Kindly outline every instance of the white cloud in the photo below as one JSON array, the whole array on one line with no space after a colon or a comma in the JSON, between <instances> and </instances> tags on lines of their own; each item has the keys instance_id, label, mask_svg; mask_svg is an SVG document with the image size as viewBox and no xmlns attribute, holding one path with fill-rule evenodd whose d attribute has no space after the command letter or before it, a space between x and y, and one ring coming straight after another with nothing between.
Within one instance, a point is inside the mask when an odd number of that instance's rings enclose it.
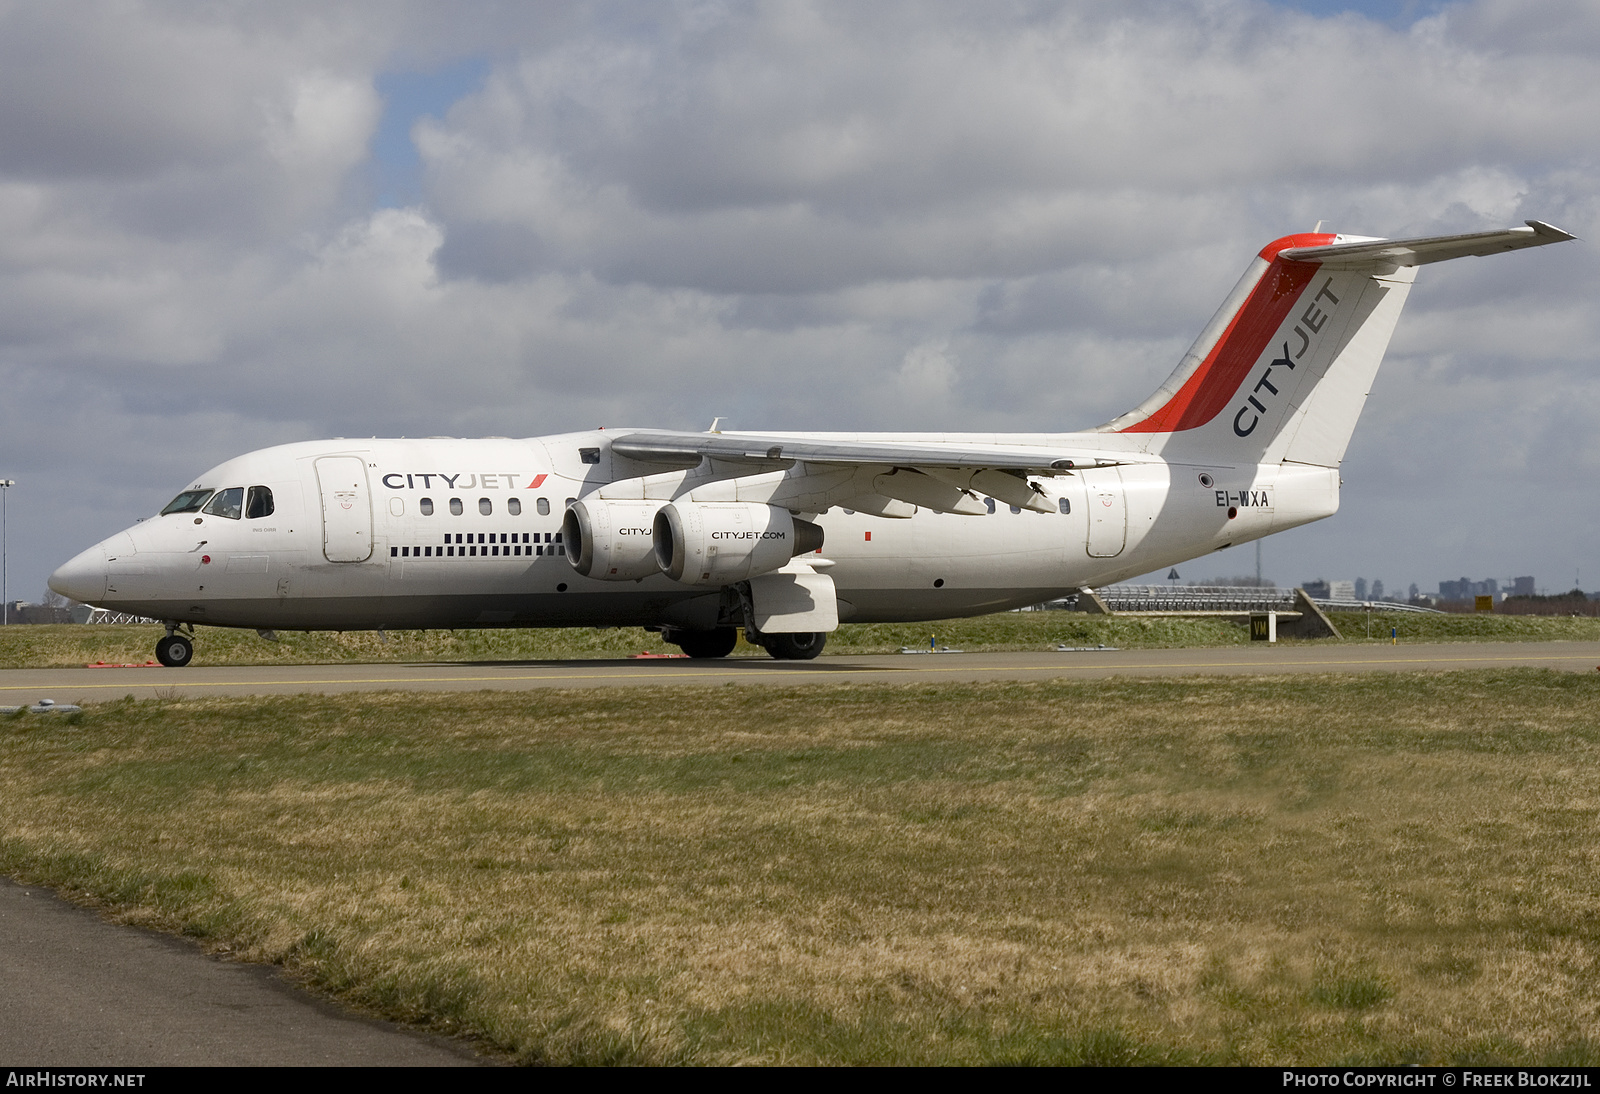
<instances>
[{"instance_id":1,"label":"white cloud","mask_svg":"<svg viewBox=\"0 0 1600 1094\"><path fill-rule=\"evenodd\" d=\"M957 361L950 351L948 340L939 340L915 346L904 355L896 375L896 384L900 398L915 405L930 403L937 406L949 399L958 379Z\"/></svg>"}]
</instances>

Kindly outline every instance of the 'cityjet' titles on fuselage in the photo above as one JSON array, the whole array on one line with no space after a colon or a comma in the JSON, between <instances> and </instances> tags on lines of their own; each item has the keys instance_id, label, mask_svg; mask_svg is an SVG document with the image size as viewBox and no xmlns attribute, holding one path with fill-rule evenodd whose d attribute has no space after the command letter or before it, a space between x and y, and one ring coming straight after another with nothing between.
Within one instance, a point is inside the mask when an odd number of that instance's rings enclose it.
<instances>
[{"instance_id":1,"label":"'cityjet' titles on fuselage","mask_svg":"<svg viewBox=\"0 0 1600 1094\"><path fill-rule=\"evenodd\" d=\"M433 480L437 479L441 484L439 489L502 489L499 479L505 481L505 489L516 490L520 482L530 477L522 473L463 473L449 474L436 472L430 473L391 473L381 474L381 482L387 489L434 489ZM548 476L544 474L533 475L524 489L538 489Z\"/></svg>"}]
</instances>

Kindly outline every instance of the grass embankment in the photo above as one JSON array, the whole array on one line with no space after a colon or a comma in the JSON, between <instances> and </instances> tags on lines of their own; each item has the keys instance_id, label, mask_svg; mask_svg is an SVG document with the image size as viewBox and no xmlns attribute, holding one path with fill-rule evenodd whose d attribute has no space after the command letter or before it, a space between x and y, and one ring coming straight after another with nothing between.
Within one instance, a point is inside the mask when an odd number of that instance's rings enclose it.
<instances>
[{"instance_id":1,"label":"grass embankment","mask_svg":"<svg viewBox=\"0 0 1600 1094\"><path fill-rule=\"evenodd\" d=\"M526 661L624 657L641 652L676 653L678 648L639 628L504 630L281 633L276 643L248 631L201 627L197 632L195 665L253 665L331 663ZM824 655L894 653L904 646L923 647L935 636L939 644L974 652L1049 649L1060 643L1075 646L1109 645L1124 648L1197 648L1246 644L1249 635L1241 624L1215 619L1171 618L1139 619L1101 617L1056 611L1011 613L919 624L846 624L829 637ZM1398 626L1400 641L1551 640L1600 640L1600 620L1525 616L1374 614L1369 625L1365 614L1341 614L1333 617L1348 641L1389 641L1389 627ZM94 663L141 663L152 659L160 626L40 626L0 627L0 668L66 667ZM741 639L734 656L767 656Z\"/></svg>"},{"instance_id":2,"label":"grass embankment","mask_svg":"<svg viewBox=\"0 0 1600 1094\"><path fill-rule=\"evenodd\" d=\"M1346 641L1389 643L1391 627L1397 628L1400 642L1544 641L1600 641L1600 618L1493 614L1371 613L1370 621L1367 613L1329 613Z\"/></svg>"},{"instance_id":3,"label":"grass embankment","mask_svg":"<svg viewBox=\"0 0 1600 1094\"><path fill-rule=\"evenodd\" d=\"M360 1008L475 1037L522 1062L1130 1063L1600 1062L1600 861L1600 678L1523 670L1507 673L896 687L586 691L110 702L73 716L0 719L0 870L254 960L280 962L314 985Z\"/></svg>"}]
</instances>

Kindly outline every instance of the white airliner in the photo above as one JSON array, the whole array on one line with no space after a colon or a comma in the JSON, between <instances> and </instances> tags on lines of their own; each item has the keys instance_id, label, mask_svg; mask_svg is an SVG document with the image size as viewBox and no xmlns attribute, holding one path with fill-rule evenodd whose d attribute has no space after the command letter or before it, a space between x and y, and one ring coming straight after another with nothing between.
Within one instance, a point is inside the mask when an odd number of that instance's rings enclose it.
<instances>
[{"instance_id":1,"label":"white airliner","mask_svg":"<svg viewBox=\"0 0 1600 1094\"><path fill-rule=\"evenodd\" d=\"M1339 465L1419 265L1566 241L1575 237L1538 221L1478 234L1390 241L1317 232L1280 239L1263 249L1167 381L1138 408L1087 432L1046 434L775 434L608 429L529 439L334 440L283 445L240 456L203 473L159 513L77 555L50 576L50 588L74 600L167 621L156 655L168 667L190 663L194 625L296 630L637 625L657 630L695 658L728 655L740 629L778 658L811 659L841 622L912 621L982 614L1028 605L1153 570L1332 515L1339 505Z\"/></svg>"}]
</instances>

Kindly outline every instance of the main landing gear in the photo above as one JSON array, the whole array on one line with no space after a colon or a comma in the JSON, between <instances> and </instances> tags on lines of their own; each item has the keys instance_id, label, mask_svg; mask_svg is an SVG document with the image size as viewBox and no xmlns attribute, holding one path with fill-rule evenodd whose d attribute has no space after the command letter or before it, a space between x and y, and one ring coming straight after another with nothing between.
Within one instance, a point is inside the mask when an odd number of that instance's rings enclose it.
<instances>
[{"instance_id":1,"label":"main landing gear","mask_svg":"<svg viewBox=\"0 0 1600 1094\"><path fill-rule=\"evenodd\" d=\"M725 658L736 646L738 633L735 627L720 627L709 631L672 630L666 635L667 639L680 647L690 658L697 659Z\"/></svg>"},{"instance_id":2,"label":"main landing gear","mask_svg":"<svg viewBox=\"0 0 1600 1094\"><path fill-rule=\"evenodd\" d=\"M785 660L810 660L816 658L821 652L826 640L826 632L799 632L767 635L763 635L763 644L773 658Z\"/></svg>"},{"instance_id":3,"label":"main landing gear","mask_svg":"<svg viewBox=\"0 0 1600 1094\"><path fill-rule=\"evenodd\" d=\"M723 658L729 655L737 645L738 628L726 626L708 630L697 631L673 629L663 632L667 640L678 645L690 658L699 659ZM811 660L819 655L825 643L826 634L821 632L758 635L757 640L776 660Z\"/></svg>"},{"instance_id":4,"label":"main landing gear","mask_svg":"<svg viewBox=\"0 0 1600 1094\"><path fill-rule=\"evenodd\" d=\"M166 635L157 642L156 649L156 660L165 667L183 667L189 664L193 656L193 644L189 638L179 633L175 624L169 624Z\"/></svg>"}]
</instances>

